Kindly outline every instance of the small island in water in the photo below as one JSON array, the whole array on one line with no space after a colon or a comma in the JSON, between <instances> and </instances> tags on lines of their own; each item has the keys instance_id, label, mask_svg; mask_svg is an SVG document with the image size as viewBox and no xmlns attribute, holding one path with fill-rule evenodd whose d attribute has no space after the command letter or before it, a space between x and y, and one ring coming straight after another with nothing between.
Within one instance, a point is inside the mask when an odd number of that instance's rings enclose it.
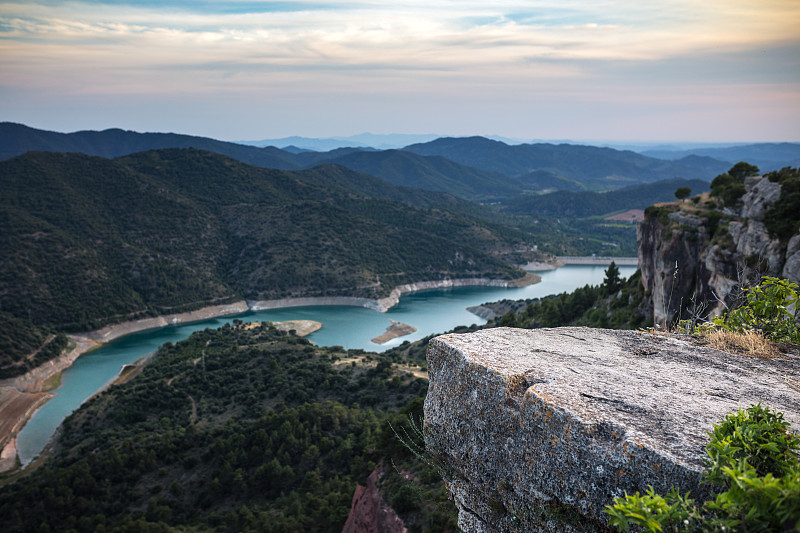
<instances>
[{"instance_id":1,"label":"small island in water","mask_svg":"<svg viewBox=\"0 0 800 533\"><path fill-rule=\"evenodd\" d=\"M381 335L372 339L371 342L378 344L384 344L392 339L410 334L416 332L417 328L406 324L391 320L391 324L387 328L385 332Z\"/></svg>"}]
</instances>

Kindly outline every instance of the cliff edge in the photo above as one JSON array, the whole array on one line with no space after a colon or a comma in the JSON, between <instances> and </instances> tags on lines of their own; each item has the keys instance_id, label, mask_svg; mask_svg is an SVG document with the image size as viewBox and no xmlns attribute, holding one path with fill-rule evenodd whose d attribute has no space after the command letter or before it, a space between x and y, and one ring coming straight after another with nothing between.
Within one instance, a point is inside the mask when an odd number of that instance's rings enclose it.
<instances>
[{"instance_id":1,"label":"cliff edge","mask_svg":"<svg viewBox=\"0 0 800 533\"><path fill-rule=\"evenodd\" d=\"M661 494L675 486L699 499L707 496L708 487L700 483L708 431L729 412L760 402L782 412L794 429L800 428L800 392L787 381L800 382L800 360L796 357L767 360L747 358L693 345L685 340L639 332L572 328L527 330L495 328L462 335L450 334L432 339L428 348L429 390L425 403L425 439L459 511L459 527L468 532L554 531L586 532L608 530L604 507L626 492L645 491L650 484Z\"/></svg>"},{"instance_id":2,"label":"cliff edge","mask_svg":"<svg viewBox=\"0 0 800 533\"><path fill-rule=\"evenodd\" d=\"M674 323L679 313L695 304L702 306L699 312L715 315L734 302L741 288L754 284L762 274L780 277L800 283L800 233L779 237L768 231L767 225L771 207L792 191L767 176L754 176L743 179L743 196L730 207L719 206L720 199L702 195L691 202L676 202L648 207L644 222L638 226L638 253L643 285L648 294L642 310L653 315L655 325L665 326Z\"/></svg>"}]
</instances>

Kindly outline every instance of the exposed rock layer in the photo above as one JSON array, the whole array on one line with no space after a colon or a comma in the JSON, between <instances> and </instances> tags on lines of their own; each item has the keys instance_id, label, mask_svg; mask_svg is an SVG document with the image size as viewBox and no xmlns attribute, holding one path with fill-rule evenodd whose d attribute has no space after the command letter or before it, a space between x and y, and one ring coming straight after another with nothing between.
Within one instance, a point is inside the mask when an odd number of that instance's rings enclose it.
<instances>
[{"instance_id":1,"label":"exposed rock layer","mask_svg":"<svg viewBox=\"0 0 800 533\"><path fill-rule=\"evenodd\" d=\"M354 494L350 513L341 533L403 533L407 531L402 521L385 501L381 495L378 484L383 472L383 466L379 464L367 479L366 486L357 485Z\"/></svg>"},{"instance_id":2,"label":"exposed rock layer","mask_svg":"<svg viewBox=\"0 0 800 533\"><path fill-rule=\"evenodd\" d=\"M425 404L425 434L459 510L459 526L465 531L601 531L608 524L603 509L615 496L646 490L650 484L662 494L674 486L703 499L708 488L700 483L708 431L731 411L760 402L782 412L794 428L800 428L800 394L785 378L800 381L800 361L796 358L762 360L733 355L708 348L698 348L683 340L637 332L567 328L530 330L496 328L462 335L448 334L432 340L428 350L429 390Z\"/></svg>"},{"instance_id":3,"label":"exposed rock layer","mask_svg":"<svg viewBox=\"0 0 800 533\"><path fill-rule=\"evenodd\" d=\"M668 215L666 220L656 215L649 215L638 229L639 264L642 272L642 283L650 295L645 301L646 311L652 314L656 325L668 325L675 319L681 307L685 308L693 302L708 304L712 314L720 312L724 307L723 302L729 305L748 276L769 275L783 277L795 282L800 281L800 234L785 242L770 237L764 224L764 213L781 195L781 186L764 177L752 177L745 180L746 193L742 198L740 206L735 209L726 208L715 239L703 213L693 208L691 204L679 204L681 209ZM719 238L720 234L726 232L729 238Z\"/></svg>"}]
</instances>

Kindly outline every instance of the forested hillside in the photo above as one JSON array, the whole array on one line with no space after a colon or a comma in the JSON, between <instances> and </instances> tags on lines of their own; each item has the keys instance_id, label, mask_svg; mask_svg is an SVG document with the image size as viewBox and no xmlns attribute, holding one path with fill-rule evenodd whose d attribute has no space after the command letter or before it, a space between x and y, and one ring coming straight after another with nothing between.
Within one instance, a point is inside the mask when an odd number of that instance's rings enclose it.
<instances>
[{"instance_id":1,"label":"forested hillside","mask_svg":"<svg viewBox=\"0 0 800 533\"><path fill-rule=\"evenodd\" d=\"M82 131L71 133L64 133L34 129L21 124L2 122L0 126L0 161L32 151L38 151L80 153L108 158L114 158L142 151L171 148L193 148L223 154L245 163L266 168L289 169L297 169L301 166L295 160L291 153L272 147L260 148L202 137L169 133L142 133L117 129L110 129L102 131Z\"/></svg>"},{"instance_id":2,"label":"forested hillside","mask_svg":"<svg viewBox=\"0 0 800 533\"><path fill-rule=\"evenodd\" d=\"M0 305L3 311L34 324L66 330L84 330L142 315L175 312L239 298L264 299L298 296L384 296L399 283L447 278L482 277L510 279L525 275L501 258L531 247L532 236L444 209L416 208L400 202L347 192L349 187L334 185L343 176L356 181L366 179L338 166L298 174L252 167L220 155L189 149L143 152L114 160L75 154L31 153L0 163L0 216L4 229L0 237ZM326 174L333 187L323 186ZM395 196L414 196L400 190Z\"/></svg>"},{"instance_id":3,"label":"forested hillside","mask_svg":"<svg viewBox=\"0 0 800 533\"><path fill-rule=\"evenodd\" d=\"M420 416L427 382L394 365L389 357L312 346L308 341L263 324L236 324L217 330L204 330L177 344L163 346L140 375L93 398L65 421L56 451L43 466L15 484L0 489L0 514L5 532L73 530L84 533L100 531L342 531L355 489L380 462L388 466L382 482L384 496L413 531L455 531L455 511L434 471L417 461L397 440L390 424L397 429L408 422L407 415Z\"/></svg>"},{"instance_id":4,"label":"forested hillside","mask_svg":"<svg viewBox=\"0 0 800 533\"><path fill-rule=\"evenodd\" d=\"M701 180L688 180L678 178L649 184L631 186L601 193L586 191L575 192L571 191L559 191L548 194L520 196L503 202L504 207L513 213L530 213L558 217L587 217L607 214L617 211L634 208L643 209L656 203L672 201L675 199L674 192L681 187L689 187L693 195L709 191L709 183Z\"/></svg>"},{"instance_id":5,"label":"forested hillside","mask_svg":"<svg viewBox=\"0 0 800 533\"><path fill-rule=\"evenodd\" d=\"M673 160L690 156L714 158L718 161L723 161L732 165L740 161L746 161L757 166L763 171L778 170L787 166L800 166L800 143L784 143L769 143L747 144L724 147L697 147L689 150L669 149L655 149L643 150L641 153L650 157Z\"/></svg>"},{"instance_id":6,"label":"forested hillside","mask_svg":"<svg viewBox=\"0 0 800 533\"><path fill-rule=\"evenodd\" d=\"M580 181L602 190L612 189L638 182L650 182L678 177L708 179L725 169L728 165L711 159L689 158L685 160L669 161L655 159L632 152L591 146L561 144L557 145L542 143L511 146L481 137L465 138L441 138L430 142L411 145L404 149L420 155L438 155L465 165L513 176L522 176L534 170L542 170L554 173L559 177Z\"/></svg>"},{"instance_id":7,"label":"forested hillside","mask_svg":"<svg viewBox=\"0 0 800 533\"><path fill-rule=\"evenodd\" d=\"M509 197L519 193L521 186L517 180L505 175L459 164L440 156L421 156L404 150L387 150L383 151L356 151L326 161L376 176L396 185L435 191L445 191L463 198L476 199L488 199L500 197Z\"/></svg>"},{"instance_id":8,"label":"forested hillside","mask_svg":"<svg viewBox=\"0 0 800 533\"><path fill-rule=\"evenodd\" d=\"M261 148L200 137L168 133L141 133L117 129L63 133L38 130L20 124L0 123L0 161L30 151L77 152L104 157L117 157L141 151L170 148L194 148L219 153L256 166L289 170L308 168L325 163L341 164L355 170L372 174L394 184L446 192L469 199L507 198L532 192L553 189L576 190L609 190L629 185L679 177L709 180L729 165L713 159L693 156L673 161L657 159L632 152L591 146L540 144L511 145L481 137L459 138L442 138L426 143L415 144L400 150L381 150L344 148L323 152L281 150L275 147Z\"/></svg>"}]
</instances>

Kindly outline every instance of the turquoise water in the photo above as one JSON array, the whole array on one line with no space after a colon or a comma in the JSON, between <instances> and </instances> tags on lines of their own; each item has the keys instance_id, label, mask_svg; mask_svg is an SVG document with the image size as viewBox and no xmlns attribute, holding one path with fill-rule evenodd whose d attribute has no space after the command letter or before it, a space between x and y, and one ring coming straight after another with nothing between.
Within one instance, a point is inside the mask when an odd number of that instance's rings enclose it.
<instances>
[{"instance_id":1,"label":"turquoise water","mask_svg":"<svg viewBox=\"0 0 800 533\"><path fill-rule=\"evenodd\" d=\"M56 396L39 409L17 437L18 454L23 464L28 464L44 447L65 417L80 406L86 399L115 379L123 365L131 363L167 342L178 342L198 330L220 327L236 318L246 321L316 320L324 324L322 329L307 337L316 344L328 346L337 345L374 351L381 351L406 341L416 340L431 334L447 331L459 325L482 324L484 320L467 311L466 307L497 300L534 298L573 290L588 284L598 284L603 281L605 266L568 265L552 271L540 272L543 282L523 288L466 287L422 291L402 296L399 304L383 314L365 308L341 306L314 306L250 312L183 325L166 327L125 336L81 357L63 373L61 386L55 390ZM383 333L390 324L392 319L418 328L416 333L395 339L383 345L374 344L369 340ZM635 267L620 266L620 276L628 277L635 271Z\"/></svg>"}]
</instances>

